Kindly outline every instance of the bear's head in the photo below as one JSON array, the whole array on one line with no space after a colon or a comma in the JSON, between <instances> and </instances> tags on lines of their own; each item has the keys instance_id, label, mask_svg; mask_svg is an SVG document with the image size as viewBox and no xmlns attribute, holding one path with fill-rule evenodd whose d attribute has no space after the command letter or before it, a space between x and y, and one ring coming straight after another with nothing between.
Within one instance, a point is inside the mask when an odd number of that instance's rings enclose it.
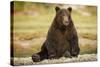
<instances>
[{"instance_id":1,"label":"bear's head","mask_svg":"<svg viewBox=\"0 0 100 67\"><path fill-rule=\"evenodd\" d=\"M57 6L55 7L56 15L55 20L59 27L59 24L62 28L62 26L64 27L68 26L67 27L71 25L72 23L71 15L72 9L73 8L69 7L66 9L61 9L61 8Z\"/></svg>"}]
</instances>

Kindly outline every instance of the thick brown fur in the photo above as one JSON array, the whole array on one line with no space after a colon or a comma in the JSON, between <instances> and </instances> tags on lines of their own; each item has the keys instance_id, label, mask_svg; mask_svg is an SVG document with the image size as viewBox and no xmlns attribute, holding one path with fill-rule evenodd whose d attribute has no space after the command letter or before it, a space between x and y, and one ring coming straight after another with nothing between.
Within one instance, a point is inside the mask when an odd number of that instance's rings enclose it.
<instances>
[{"instance_id":1,"label":"thick brown fur","mask_svg":"<svg viewBox=\"0 0 100 67\"><path fill-rule=\"evenodd\" d=\"M79 53L80 49L78 43L78 37L77 32L73 23L71 16L72 8L70 7L66 9L61 9L58 7L55 8L56 12L56 15L51 26L48 31L47 38L46 36L46 41L44 43L41 48L41 51L38 53L32 55L32 59L34 62L38 62L43 60L46 59L51 59L55 58L55 59L59 58L63 56L68 57L77 57ZM64 19L65 16L65 21Z\"/></svg>"}]
</instances>

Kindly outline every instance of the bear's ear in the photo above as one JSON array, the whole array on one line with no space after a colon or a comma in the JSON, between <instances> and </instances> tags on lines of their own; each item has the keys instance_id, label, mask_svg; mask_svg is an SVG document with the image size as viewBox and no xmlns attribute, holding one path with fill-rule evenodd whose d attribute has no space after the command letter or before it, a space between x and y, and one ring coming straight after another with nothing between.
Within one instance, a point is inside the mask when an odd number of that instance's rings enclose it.
<instances>
[{"instance_id":1,"label":"bear's ear","mask_svg":"<svg viewBox=\"0 0 100 67\"><path fill-rule=\"evenodd\" d=\"M72 12L72 8L70 7L67 8L70 13Z\"/></svg>"},{"instance_id":2,"label":"bear's ear","mask_svg":"<svg viewBox=\"0 0 100 67\"><path fill-rule=\"evenodd\" d=\"M60 7L56 6L55 9L57 13L60 9Z\"/></svg>"}]
</instances>

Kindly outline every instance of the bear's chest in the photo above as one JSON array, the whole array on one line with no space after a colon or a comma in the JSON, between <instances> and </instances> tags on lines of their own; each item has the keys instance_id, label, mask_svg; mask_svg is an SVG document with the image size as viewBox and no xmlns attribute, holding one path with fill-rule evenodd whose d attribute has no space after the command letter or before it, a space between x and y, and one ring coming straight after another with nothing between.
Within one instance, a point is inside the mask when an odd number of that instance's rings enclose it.
<instances>
[{"instance_id":1,"label":"bear's chest","mask_svg":"<svg viewBox=\"0 0 100 67\"><path fill-rule=\"evenodd\" d=\"M59 32L55 34L59 42L59 40L61 40L65 41L66 40L70 40L72 36L72 32L70 31L67 31L63 32Z\"/></svg>"},{"instance_id":2,"label":"bear's chest","mask_svg":"<svg viewBox=\"0 0 100 67\"><path fill-rule=\"evenodd\" d=\"M69 40L71 39L71 35L69 31L68 33L67 31L63 33L61 32L55 33L55 37L54 35L55 38L54 39L56 43L57 46L60 47L58 46L62 47L60 46L65 47L68 43L69 45Z\"/></svg>"}]
</instances>

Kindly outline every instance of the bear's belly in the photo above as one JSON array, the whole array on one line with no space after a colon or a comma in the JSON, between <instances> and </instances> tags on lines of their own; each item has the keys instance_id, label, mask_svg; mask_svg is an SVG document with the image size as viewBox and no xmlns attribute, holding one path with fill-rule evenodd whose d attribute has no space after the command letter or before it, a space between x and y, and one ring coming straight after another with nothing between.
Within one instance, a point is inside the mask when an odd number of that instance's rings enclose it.
<instances>
[{"instance_id":1,"label":"bear's belly","mask_svg":"<svg viewBox=\"0 0 100 67\"><path fill-rule=\"evenodd\" d=\"M67 51L70 51L70 45L68 41L63 40L63 41L60 42L60 41L55 45L56 47L56 54L59 58L60 57Z\"/></svg>"}]
</instances>

